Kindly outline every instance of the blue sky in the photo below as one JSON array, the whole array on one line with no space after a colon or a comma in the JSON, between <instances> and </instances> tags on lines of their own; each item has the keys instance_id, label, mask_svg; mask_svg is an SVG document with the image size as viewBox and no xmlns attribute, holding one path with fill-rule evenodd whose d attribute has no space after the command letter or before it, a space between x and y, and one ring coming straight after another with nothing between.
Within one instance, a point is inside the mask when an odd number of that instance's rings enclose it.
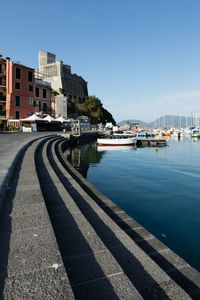
<instances>
[{"instance_id":1,"label":"blue sky","mask_svg":"<svg viewBox=\"0 0 200 300\"><path fill-rule=\"evenodd\" d=\"M89 95L96 95L102 102L105 108L109 110L117 121L131 118L146 121L150 121L165 114L189 115L193 112L200 113L200 0L194 0L89 0L77 0L37 1L31 2L26 0L12 1L1 2L1 19L2 29L0 43L0 53L35 69L38 65L38 51L42 50L54 53L67 64L72 65L72 72L83 76L88 82Z\"/></svg>"}]
</instances>

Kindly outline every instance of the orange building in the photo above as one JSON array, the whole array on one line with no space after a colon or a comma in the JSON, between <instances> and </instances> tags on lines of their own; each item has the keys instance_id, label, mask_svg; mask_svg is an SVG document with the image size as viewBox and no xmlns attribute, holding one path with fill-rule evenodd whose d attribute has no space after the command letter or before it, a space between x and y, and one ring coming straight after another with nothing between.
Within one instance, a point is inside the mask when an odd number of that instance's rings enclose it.
<instances>
[{"instance_id":1,"label":"orange building","mask_svg":"<svg viewBox=\"0 0 200 300\"><path fill-rule=\"evenodd\" d=\"M45 112L49 112L51 108L51 85L41 80L35 79L34 74L34 69L23 65L17 62L11 62L10 58L6 58L6 118L9 124L13 123L15 126L18 120L26 118L34 113L43 111Z\"/></svg>"}]
</instances>

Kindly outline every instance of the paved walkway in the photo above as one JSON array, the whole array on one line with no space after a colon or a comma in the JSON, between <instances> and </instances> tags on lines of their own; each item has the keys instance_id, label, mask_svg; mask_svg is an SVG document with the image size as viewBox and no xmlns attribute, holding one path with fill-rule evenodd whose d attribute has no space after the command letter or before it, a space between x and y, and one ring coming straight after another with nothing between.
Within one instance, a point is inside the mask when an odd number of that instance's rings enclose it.
<instances>
[{"instance_id":1,"label":"paved walkway","mask_svg":"<svg viewBox=\"0 0 200 300\"><path fill-rule=\"evenodd\" d=\"M0 133L0 202L3 197L8 184L10 174L11 174L15 163L19 154L25 145L35 139L45 136L54 134L54 132L37 132L33 133Z\"/></svg>"}]
</instances>

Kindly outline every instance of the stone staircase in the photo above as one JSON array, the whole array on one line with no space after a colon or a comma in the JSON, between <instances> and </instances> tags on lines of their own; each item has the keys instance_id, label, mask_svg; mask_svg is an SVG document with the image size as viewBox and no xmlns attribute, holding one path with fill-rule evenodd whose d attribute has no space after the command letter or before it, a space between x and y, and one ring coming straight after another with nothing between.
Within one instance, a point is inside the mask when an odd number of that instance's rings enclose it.
<instances>
[{"instance_id":1,"label":"stone staircase","mask_svg":"<svg viewBox=\"0 0 200 300\"><path fill-rule=\"evenodd\" d=\"M0 212L0 299L51 299L109 300L122 299L126 300L139 299L200 299L200 274L135 221L109 199L102 194L75 170L62 154L68 143L66 139L56 136L48 136L33 142L21 155L16 166Z\"/></svg>"}]
</instances>

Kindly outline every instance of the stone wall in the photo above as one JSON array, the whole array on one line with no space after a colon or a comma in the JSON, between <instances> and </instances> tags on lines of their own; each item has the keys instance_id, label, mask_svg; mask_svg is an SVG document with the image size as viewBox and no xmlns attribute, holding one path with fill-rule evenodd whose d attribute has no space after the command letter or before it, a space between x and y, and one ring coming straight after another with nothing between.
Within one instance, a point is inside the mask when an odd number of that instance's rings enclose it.
<instances>
[{"instance_id":1,"label":"stone wall","mask_svg":"<svg viewBox=\"0 0 200 300\"><path fill-rule=\"evenodd\" d=\"M86 98L88 95L87 82L80 76L71 73L71 66L64 64L61 60L55 61L55 55L51 53L40 51L39 54L39 67L36 71L44 80L50 82L53 90L59 91L60 88L64 90L64 95L70 99L74 101Z\"/></svg>"}]
</instances>

